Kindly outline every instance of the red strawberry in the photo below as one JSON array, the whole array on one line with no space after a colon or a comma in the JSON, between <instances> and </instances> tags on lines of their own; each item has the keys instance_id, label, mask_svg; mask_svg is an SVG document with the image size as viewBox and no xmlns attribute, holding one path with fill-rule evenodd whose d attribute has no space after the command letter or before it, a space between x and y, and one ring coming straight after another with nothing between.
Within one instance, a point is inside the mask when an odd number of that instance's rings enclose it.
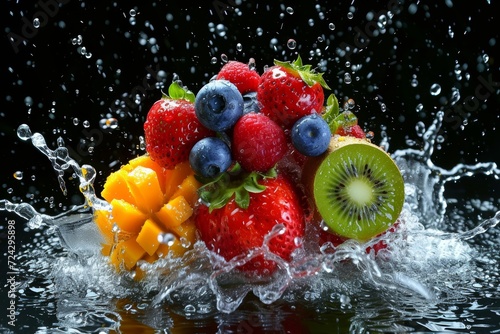
<instances>
[{"instance_id":1,"label":"red strawberry","mask_svg":"<svg viewBox=\"0 0 500 334\"><path fill-rule=\"evenodd\" d=\"M213 131L206 128L199 122L196 116L194 106L194 95L180 87L177 83L173 83L169 89L170 97L165 95L159 100L155 102L148 112L146 120L144 124L146 150L153 160L165 168L169 169L173 169L177 164L188 160L190 150L199 139L214 135Z\"/></svg>"},{"instance_id":2,"label":"red strawberry","mask_svg":"<svg viewBox=\"0 0 500 334\"><path fill-rule=\"evenodd\" d=\"M285 232L271 239L268 244L270 251L289 262L292 251L297 248L295 238L302 238L305 230L304 215L299 198L293 185L283 176L279 175L275 178L266 178L261 181L261 185L265 187L264 191L249 194L249 203L246 209L239 206L237 196L233 196L224 206L211 210L203 203L197 207L194 219L201 238L209 249L228 260L240 255L245 255L251 250L262 246L265 237L276 224L283 224L286 228ZM264 275L272 273L276 266L275 262L265 259L260 255L238 268L246 273Z\"/></svg>"},{"instance_id":3,"label":"red strawberry","mask_svg":"<svg viewBox=\"0 0 500 334\"><path fill-rule=\"evenodd\" d=\"M249 65L238 61L229 61L223 66L217 75L216 79L224 79L229 81L235 85L238 89L241 94L243 95L249 92L253 92L257 91L257 88L260 81L260 75L254 70L250 69Z\"/></svg>"},{"instance_id":4,"label":"red strawberry","mask_svg":"<svg viewBox=\"0 0 500 334\"><path fill-rule=\"evenodd\" d=\"M320 246L327 242L330 242L336 247L348 240L348 239L326 231L320 229L319 236L319 244ZM381 240L372 246L366 248L366 252L369 253L373 250L375 253L375 255L379 253L382 250L387 248L388 246L385 240ZM384 232L378 235L377 237L384 235L388 233L392 233L396 232L398 227L400 223L398 220L394 225Z\"/></svg>"},{"instance_id":5,"label":"red strawberry","mask_svg":"<svg viewBox=\"0 0 500 334\"><path fill-rule=\"evenodd\" d=\"M267 115L272 119L285 128L290 128L297 120L306 115L313 113L321 113L324 101L324 96L323 87L329 89L322 76L322 73L316 73L311 70L310 65L302 65L302 61L300 55L294 63L287 62L275 61L275 66L270 67L267 71L262 74L260 83L257 92L257 98L261 106L261 112Z\"/></svg>"},{"instance_id":6,"label":"red strawberry","mask_svg":"<svg viewBox=\"0 0 500 334\"><path fill-rule=\"evenodd\" d=\"M362 138L360 139L366 138L366 135L362 128L357 124L353 125L353 126L345 128L343 127L339 127L336 132L336 134L343 136L352 136L358 138Z\"/></svg>"},{"instance_id":7,"label":"red strawberry","mask_svg":"<svg viewBox=\"0 0 500 334\"><path fill-rule=\"evenodd\" d=\"M251 112L242 116L235 125L233 130L232 151L234 159L239 162L244 169L248 171L257 171L264 172L275 166L275 165L284 155L288 150L286 137L282 128L268 117L264 114Z\"/></svg>"}]
</instances>

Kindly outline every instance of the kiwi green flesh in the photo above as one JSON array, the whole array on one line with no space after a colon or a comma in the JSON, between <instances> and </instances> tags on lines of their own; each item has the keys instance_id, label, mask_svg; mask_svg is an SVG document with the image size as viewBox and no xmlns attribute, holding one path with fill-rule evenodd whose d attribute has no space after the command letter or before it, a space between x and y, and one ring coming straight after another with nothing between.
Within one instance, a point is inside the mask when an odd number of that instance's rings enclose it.
<instances>
[{"instance_id":1,"label":"kiwi green flesh","mask_svg":"<svg viewBox=\"0 0 500 334\"><path fill-rule=\"evenodd\" d=\"M345 237L362 241L367 240L385 231L394 224L402 210L404 199L404 182L400 170L388 154L372 144L355 143L340 147L327 155L319 166L314 178L313 191L317 209L322 218L335 234Z\"/></svg>"}]
</instances>

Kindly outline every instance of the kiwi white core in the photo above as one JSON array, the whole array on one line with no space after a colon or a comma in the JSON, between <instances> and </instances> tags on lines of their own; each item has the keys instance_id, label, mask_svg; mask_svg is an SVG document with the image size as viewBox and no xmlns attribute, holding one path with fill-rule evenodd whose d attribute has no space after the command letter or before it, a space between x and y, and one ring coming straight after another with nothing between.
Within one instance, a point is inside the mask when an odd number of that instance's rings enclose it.
<instances>
[{"instance_id":1,"label":"kiwi white core","mask_svg":"<svg viewBox=\"0 0 500 334\"><path fill-rule=\"evenodd\" d=\"M369 204L373 199L373 192L371 187L363 180L358 179L352 181L346 188L347 193L352 200L358 205L361 206Z\"/></svg>"}]
</instances>

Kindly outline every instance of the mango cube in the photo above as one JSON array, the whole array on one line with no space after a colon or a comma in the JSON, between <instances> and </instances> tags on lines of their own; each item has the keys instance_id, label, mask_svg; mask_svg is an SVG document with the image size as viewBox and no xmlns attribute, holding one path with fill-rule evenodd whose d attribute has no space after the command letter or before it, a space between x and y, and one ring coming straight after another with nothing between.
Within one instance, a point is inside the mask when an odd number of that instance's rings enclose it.
<instances>
[{"instance_id":1,"label":"mango cube","mask_svg":"<svg viewBox=\"0 0 500 334\"><path fill-rule=\"evenodd\" d=\"M164 232L160 227L150 219L147 219L138 235L136 239L137 243L151 256L156 253L160 244L159 239L158 241L158 236Z\"/></svg>"},{"instance_id":2,"label":"mango cube","mask_svg":"<svg viewBox=\"0 0 500 334\"><path fill-rule=\"evenodd\" d=\"M137 234L141 229L142 225L148 216L133 205L123 200L119 199L113 199L110 203L112 207L112 221L116 222L117 226L121 229L119 230L129 233Z\"/></svg>"},{"instance_id":3,"label":"mango cube","mask_svg":"<svg viewBox=\"0 0 500 334\"><path fill-rule=\"evenodd\" d=\"M163 194L155 171L149 168L138 166L128 173L128 177L127 181L130 192L135 199L135 203L143 212L148 213L156 212L163 205Z\"/></svg>"},{"instance_id":4,"label":"mango cube","mask_svg":"<svg viewBox=\"0 0 500 334\"><path fill-rule=\"evenodd\" d=\"M172 228L177 226L181 224L185 221L190 218L193 213L193 209L192 208L183 196L178 196L171 200L166 204L155 214L159 221L161 221L166 228L170 230Z\"/></svg>"},{"instance_id":5,"label":"mango cube","mask_svg":"<svg viewBox=\"0 0 500 334\"><path fill-rule=\"evenodd\" d=\"M113 265L118 269L123 265L127 270L131 270L136 264L146 253L144 249L138 244L134 238L131 238L125 241L120 241L115 247L110 256L110 260Z\"/></svg>"}]
</instances>

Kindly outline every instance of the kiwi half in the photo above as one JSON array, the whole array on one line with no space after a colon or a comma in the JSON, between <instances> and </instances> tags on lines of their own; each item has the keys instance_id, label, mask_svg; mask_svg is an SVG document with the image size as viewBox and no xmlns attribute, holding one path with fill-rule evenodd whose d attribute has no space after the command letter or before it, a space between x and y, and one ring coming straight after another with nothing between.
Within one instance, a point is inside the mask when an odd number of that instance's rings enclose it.
<instances>
[{"instance_id":1,"label":"kiwi half","mask_svg":"<svg viewBox=\"0 0 500 334\"><path fill-rule=\"evenodd\" d=\"M401 212L404 201L404 181L399 169L393 160L382 148L365 140L352 137L335 135L330 142L329 149L322 155L307 162L303 175L307 187L314 200L316 209L321 217L332 232L340 236L360 240L367 240L385 231L395 223Z\"/></svg>"}]
</instances>

